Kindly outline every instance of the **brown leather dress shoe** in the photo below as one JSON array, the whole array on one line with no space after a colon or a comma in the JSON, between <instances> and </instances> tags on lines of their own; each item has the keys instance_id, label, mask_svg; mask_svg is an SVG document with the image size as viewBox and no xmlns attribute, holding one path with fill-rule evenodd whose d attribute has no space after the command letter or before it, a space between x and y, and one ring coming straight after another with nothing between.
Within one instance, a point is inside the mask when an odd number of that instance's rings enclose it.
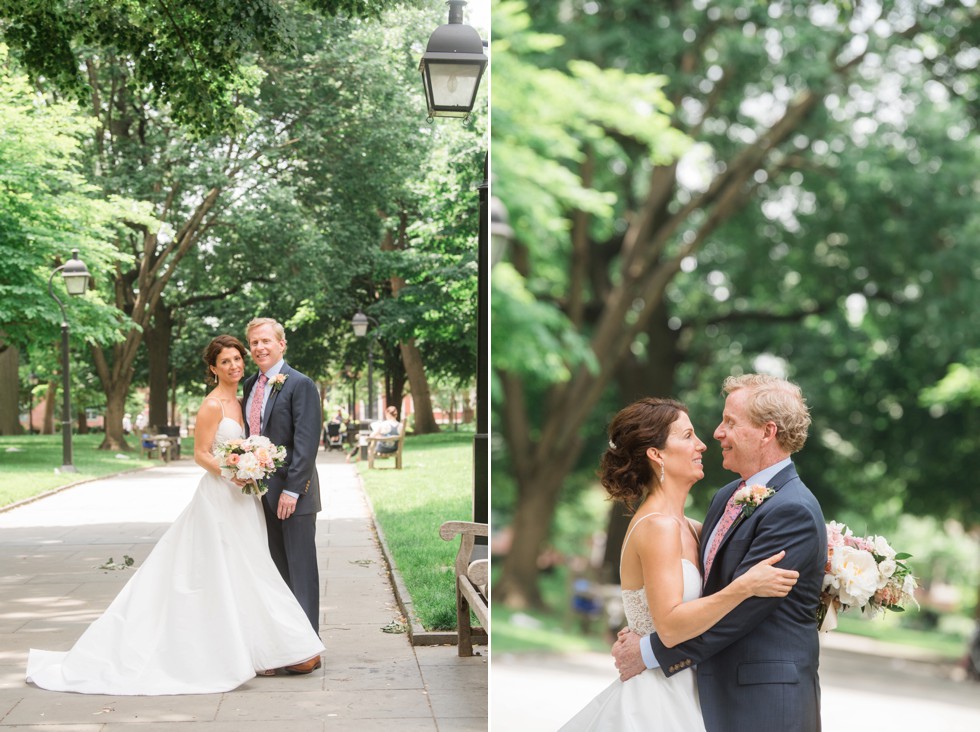
<instances>
[{"instance_id":1,"label":"brown leather dress shoe","mask_svg":"<svg viewBox=\"0 0 980 732\"><path fill-rule=\"evenodd\" d=\"M322 664L320 656L316 656L306 661L295 665L285 667L285 671L290 674L308 674L317 669L321 668Z\"/></svg>"}]
</instances>

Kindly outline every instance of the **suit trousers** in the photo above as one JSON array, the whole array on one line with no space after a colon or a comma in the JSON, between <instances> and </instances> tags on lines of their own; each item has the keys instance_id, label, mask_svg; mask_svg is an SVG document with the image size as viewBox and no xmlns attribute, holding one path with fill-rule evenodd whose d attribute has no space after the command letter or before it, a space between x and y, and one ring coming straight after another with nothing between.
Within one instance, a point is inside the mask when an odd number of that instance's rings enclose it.
<instances>
[{"instance_id":1,"label":"suit trousers","mask_svg":"<svg viewBox=\"0 0 980 732\"><path fill-rule=\"evenodd\" d=\"M309 620L315 632L319 633L319 601L320 595L318 565L315 549L316 513L294 514L284 521L279 519L264 499L262 503L265 513L270 553L275 564L284 580L290 588ZM311 554L310 547L315 548Z\"/></svg>"}]
</instances>

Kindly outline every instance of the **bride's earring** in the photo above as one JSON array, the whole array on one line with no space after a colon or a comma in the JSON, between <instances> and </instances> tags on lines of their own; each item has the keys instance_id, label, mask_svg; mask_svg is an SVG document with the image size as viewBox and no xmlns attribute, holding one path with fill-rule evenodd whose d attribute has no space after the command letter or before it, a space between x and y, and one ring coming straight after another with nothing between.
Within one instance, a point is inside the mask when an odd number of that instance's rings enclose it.
<instances>
[{"instance_id":1,"label":"bride's earring","mask_svg":"<svg viewBox=\"0 0 980 732\"><path fill-rule=\"evenodd\" d=\"M660 482L662 486L663 485L665 477L665 467L663 461L661 464Z\"/></svg>"}]
</instances>

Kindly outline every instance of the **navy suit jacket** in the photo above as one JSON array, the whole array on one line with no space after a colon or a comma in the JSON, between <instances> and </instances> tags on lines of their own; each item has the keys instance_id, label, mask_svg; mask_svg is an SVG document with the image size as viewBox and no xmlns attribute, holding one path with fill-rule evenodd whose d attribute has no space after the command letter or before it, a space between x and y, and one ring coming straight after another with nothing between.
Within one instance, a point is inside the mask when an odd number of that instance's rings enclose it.
<instances>
[{"instance_id":1,"label":"navy suit jacket","mask_svg":"<svg viewBox=\"0 0 980 732\"><path fill-rule=\"evenodd\" d=\"M287 376L279 391L272 390L272 384L267 382L266 389L270 391L263 418L263 434L275 444L287 448L286 462L268 480L268 489L263 498L274 514L283 488L300 494L295 512L298 515L320 512L321 506L318 477L315 462L319 446L322 418L320 394L313 381L284 362L280 374ZM243 388L243 409L258 377L258 372L247 379ZM246 418L246 435L251 432Z\"/></svg>"},{"instance_id":2,"label":"navy suit jacket","mask_svg":"<svg viewBox=\"0 0 980 732\"><path fill-rule=\"evenodd\" d=\"M760 561L784 549L787 555L777 566L799 570L799 581L786 598L748 598L708 631L673 648L666 648L655 634L651 637L654 653L668 676L696 664L701 706L707 732L744 732L773 729L782 732L818 732L820 728L819 649L816 615L824 575L827 552L826 527L820 505L802 481L792 463L771 479L767 485L777 491L747 517L739 516L722 541L705 582L703 595L713 594ZM720 489L711 502L702 531L702 566L708 538L740 481L735 481Z\"/></svg>"}]
</instances>

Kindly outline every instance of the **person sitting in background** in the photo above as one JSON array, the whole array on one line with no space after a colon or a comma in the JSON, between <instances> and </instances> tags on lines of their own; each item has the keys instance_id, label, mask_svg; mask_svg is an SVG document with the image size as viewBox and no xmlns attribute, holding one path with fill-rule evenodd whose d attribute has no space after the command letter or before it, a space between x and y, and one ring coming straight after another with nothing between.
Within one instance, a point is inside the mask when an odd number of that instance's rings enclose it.
<instances>
[{"instance_id":1,"label":"person sitting in background","mask_svg":"<svg viewBox=\"0 0 980 732\"><path fill-rule=\"evenodd\" d=\"M372 423L372 428L371 437L379 437L396 436L400 434L401 430L401 425L398 419L398 411L396 407L392 406L388 406L385 410L385 419L379 422ZM382 441L377 444L377 452L383 454L391 454L397 452L397 442L393 441Z\"/></svg>"}]
</instances>

